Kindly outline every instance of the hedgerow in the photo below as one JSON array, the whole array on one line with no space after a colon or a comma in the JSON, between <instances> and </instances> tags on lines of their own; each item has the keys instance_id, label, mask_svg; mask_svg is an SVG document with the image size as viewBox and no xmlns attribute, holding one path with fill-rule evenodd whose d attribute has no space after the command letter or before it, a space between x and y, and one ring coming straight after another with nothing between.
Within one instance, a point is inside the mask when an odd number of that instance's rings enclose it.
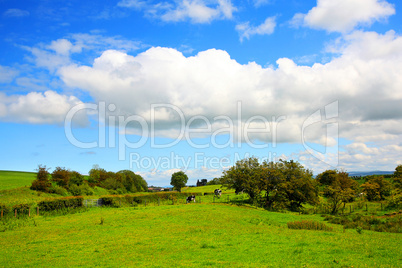
<instances>
[{"instance_id":1,"label":"hedgerow","mask_svg":"<svg viewBox=\"0 0 402 268\"><path fill-rule=\"evenodd\" d=\"M67 208L74 208L83 207L83 200L84 200L82 196L78 196L76 197L66 197L47 200L42 201L38 203L38 206L40 210L47 211L59 210Z\"/></svg>"}]
</instances>

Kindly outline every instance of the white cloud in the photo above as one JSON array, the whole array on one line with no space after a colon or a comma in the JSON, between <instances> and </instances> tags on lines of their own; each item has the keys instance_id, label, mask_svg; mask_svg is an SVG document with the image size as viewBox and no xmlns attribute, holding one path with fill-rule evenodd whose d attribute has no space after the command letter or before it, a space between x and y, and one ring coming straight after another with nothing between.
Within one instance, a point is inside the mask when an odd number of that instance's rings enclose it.
<instances>
[{"instance_id":1,"label":"white cloud","mask_svg":"<svg viewBox=\"0 0 402 268\"><path fill-rule=\"evenodd\" d=\"M1 66L0 64L0 83L9 83L17 76L19 72L13 68L12 68L5 66Z\"/></svg>"},{"instance_id":2,"label":"white cloud","mask_svg":"<svg viewBox=\"0 0 402 268\"><path fill-rule=\"evenodd\" d=\"M190 20L193 23L209 23L214 20L219 19L231 19L236 8L232 4L230 0L218 0L214 1L194 0L188 0L176 1L172 3L148 1L123 0L118 3L119 7L131 8L144 11L145 15L152 18L157 18L163 21L170 22L174 22Z\"/></svg>"},{"instance_id":3,"label":"white cloud","mask_svg":"<svg viewBox=\"0 0 402 268\"><path fill-rule=\"evenodd\" d=\"M13 9L9 9L4 12L3 15L5 17L23 17L28 16L31 14L28 11L14 8Z\"/></svg>"},{"instance_id":4,"label":"white cloud","mask_svg":"<svg viewBox=\"0 0 402 268\"><path fill-rule=\"evenodd\" d=\"M273 33L276 26L276 17L268 17L261 25L255 26L250 26L248 22L236 25L236 30L239 32L240 36L240 41L243 41L244 38L250 39L251 36L256 35L269 35Z\"/></svg>"},{"instance_id":5,"label":"white cloud","mask_svg":"<svg viewBox=\"0 0 402 268\"><path fill-rule=\"evenodd\" d=\"M375 142L387 135L400 138L402 133L402 92L399 88L402 83L402 37L390 32L383 35L375 33L355 32L344 37L336 48L340 56L325 64L315 64L311 67L298 65L290 59L282 58L277 60L278 68L263 67L255 63L241 64L232 59L227 52L213 49L201 52L191 57L186 57L176 49L154 47L134 57L125 53L113 50L106 51L89 66L68 65L60 69L59 74L66 85L87 91L97 101L105 100L116 105L115 115L139 115L149 122L152 104L164 104L175 105L187 120L192 117L201 115L211 122L211 132L230 127L228 121L215 119L219 116L227 116L234 124L234 138L240 138L244 141L245 137L236 137L239 124L237 104L241 101L242 117L240 125L243 129L254 116L263 116L267 122L254 120L252 128L266 128L258 133L251 134L252 138L275 142L301 142L301 127L309 115L328 104L339 100L339 117L335 119L339 122L340 136L347 139ZM179 136L181 129L179 113L170 108L156 111L156 135L174 138ZM311 126L306 131L307 141L325 144L326 120ZM274 134L273 124L276 120L278 124Z\"/></svg>"},{"instance_id":6,"label":"white cloud","mask_svg":"<svg viewBox=\"0 0 402 268\"><path fill-rule=\"evenodd\" d=\"M393 5L384 0L317 0L317 6L313 8L306 14L296 14L292 20L292 24L297 25L303 24L305 26L317 29L323 29L332 32L347 32L352 30L357 26L369 26L376 21L381 21L396 13Z\"/></svg>"},{"instance_id":7,"label":"white cloud","mask_svg":"<svg viewBox=\"0 0 402 268\"><path fill-rule=\"evenodd\" d=\"M10 122L18 122L36 124L62 124L67 113L72 107L83 102L73 96L62 95L50 90L43 93L31 92L26 95L16 95L8 96L4 94L0 94L0 120ZM82 126L86 125L88 121L85 115L78 113L78 117L74 119L76 123Z\"/></svg>"},{"instance_id":8,"label":"white cloud","mask_svg":"<svg viewBox=\"0 0 402 268\"><path fill-rule=\"evenodd\" d=\"M118 36L109 37L96 34L84 34L79 33L73 34L65 38L54 40L48 45L42 44L42 43L34 47L23 47L27 50L31 52L33 57L30 59L39 67L44 67L52 72L56 71L60 67L68 65L72 63L71 56L73 54L81 53L84 49L90 56L90 52L99 53L108 49L114 49L127 52L138 50L141 46L140 42L123 39Z\"/></svg>"}]
</instances>

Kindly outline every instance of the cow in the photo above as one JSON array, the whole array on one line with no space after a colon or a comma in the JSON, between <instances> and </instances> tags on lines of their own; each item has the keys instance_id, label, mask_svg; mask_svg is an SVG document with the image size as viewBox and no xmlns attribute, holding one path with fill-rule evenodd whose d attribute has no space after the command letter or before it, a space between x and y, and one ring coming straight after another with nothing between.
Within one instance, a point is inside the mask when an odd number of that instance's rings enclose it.
<instances>
[{"instance_id":1,"label":"cow","mask_svg":"<svg viewBox=\"0 0 402 268\"><path fill-rule=\"evenodd\" d=\"M236 195L243 194L244 190L245 189L241 190L235 190Z\"/></svg>"},{"instance_id":2,"label":"cow","mask_svg":"<svg viewBox=\"0 0 402 268\"><path fill-rule=\"evenodd\" d=\"M195 195L192 195L188 197L187 196L186 203L191 203L189 202L194 201L194 204L196 202L195 199Z\"/></svg>"},{"instance_id":3,"label":"cow","mask_svg":"<svg viewBox=\"0 0 402 268\"><path fill-rule=\"evenodd\" d=\"M219 189L215 189L214 191L215 197L216 195L219 199L221 197L222 191Z\"/></svg>"}]
</instances>

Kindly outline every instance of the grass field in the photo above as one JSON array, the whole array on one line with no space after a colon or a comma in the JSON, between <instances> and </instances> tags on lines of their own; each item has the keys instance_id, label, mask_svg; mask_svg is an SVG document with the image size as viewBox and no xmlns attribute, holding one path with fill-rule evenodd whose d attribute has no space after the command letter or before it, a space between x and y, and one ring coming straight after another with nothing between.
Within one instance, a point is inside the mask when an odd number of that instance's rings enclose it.
<instances>
[{"instance_id":1,"label":"grass field","mask_svg":"<svg viewBox=\"0 0 402 268\"><path fill-rule=\"evenodd\" d=\"M342 227L333 224L334 232L287 229L286 222L308 218L321 221L320 216L268 212L263 210L219 204L189 204L185 205L138 208L104 208L92 209L84 213L52 217L34 217L27 226L0 233L0 263L8 267L38 267L90 266L113 267L129 266L152 267L376 267L401 267L402 262L401 234L381 233L364 231L360 234L354 230L343 232Z\"/></svg>"},{"instance_id":2,"label":"grass field","mask_svg":"<svg viewBox=\"0 0 402 268\"><path fill-rule=\"evenodd\" d=\"M14 189L15 188L27 186L29 187L34 179L36 178L36 173L30 172L7 171L6 171L0 171L0 190Z\"/></svg>"},{"instance_id":3,"label":"grass field","mask_svg":"<svg viewBox=\"0 0 402 268\"><path fill-rule=\"evenodd\" d=\"M87 209L83 213L47 216L43 214L24 219L6 218L0 221L0 267L54 267L77 266L92 267L96 266L107 267L135 266L142 267L402 267L402 241L400 233L384 233L365 230L345 229L341 226L327 223L335 231L292 230L287 227L288 222L307 220L323 222L323 217L316 215L299 215L295 213L277 213L255 208L249 205L233 205L248 197L244 195L237 195L230 190L222 189L224 194L219 199L210 194L204 196L203 193L211 193L220 186L213 185L202 187L184 187L181 192L196 194L197 203L185 204L185 198L176 200L173 207L172 201L147 203L134 207L109 208L105 207ZM37 202L54 195L32 191L27 187L35 177L34 173L1 171L0 176L0 203L10 205L21 203L31 204L34 208ZM365 205L361 205L358 212L369 215L383 213L380 204L369 204L367 212ZM137 193L146 196L152 193ZM353 204L357 209L359 203Z\"/></svg>"}]
</instances>

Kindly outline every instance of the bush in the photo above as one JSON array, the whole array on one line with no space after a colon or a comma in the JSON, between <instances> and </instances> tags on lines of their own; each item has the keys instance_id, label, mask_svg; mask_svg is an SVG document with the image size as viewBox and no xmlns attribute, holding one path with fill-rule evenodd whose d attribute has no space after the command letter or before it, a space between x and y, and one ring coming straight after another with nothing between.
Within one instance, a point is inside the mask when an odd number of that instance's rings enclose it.
<instances>
[{"instance_id":1,"label":"bush","mask_svg":"<svg viewBox=\"0 0 402 268\"><path fill-rule=\"evenodd\" d=\"M402 193L394 195L393 195L390 199L386 208L389 209L401 209L402 207Z\"/></svg>"},{"instance_id":2,"label":"bush","mask_svg":"<svg viewBox=\"0 0 402 268\"><path fill-rule=\"evenodd\" d=\"M79 197L67 197L54 199L46 200L39 202L38 205L39 209L45 211L50 211L59 210L67 208L74 208L83 207L83 200L84 200L82 196L77 196Z\"/></svg>"},{"instance_id":3,"label":"bush","mask_svg":"<svg viewBox=\"0 0 402 268\"><path fill-rule=\"evenodd\" d=\"M12 209L13 213L16 209L17 211L17 213L21 213L25 211L28 211L30 207L30 205L28 204L17 204L13 206Z\"/></svg>"},{"instance_id":4,"label":"bush","mask_svg":"<svg viewBox=\"0 0 402 268\"><path fill-rule=\"evenodd\" d=\"M82 194L82 189L78 186L74 184L72 184L71 186L70 184L69 191L73 196L81 196Z\"/></svg>"},{"instance_id":5,"label":"bush","mask_svg":"<svg viewBox=\"0 0 402 268\"><path fill-rule=\"evenodd\" d=\"M92 188L87 184L89 183L85 183L83 184L78 187L82 195L85 195L89 196L94 194L94 192L93 188Z\"/></svg>"},{"instance_id":6,"label":"bush","mask_svg":"<svg viewBox=\"0 0 402 268\"><path fill-rule=\"evenodd\" d=\"M116 207L120 207L121 203L121 198L117 196L106 196L99 198L102 199L102 205L105 206Z\"/></svg>"},{"instance_id":7,"label":"bush","mask_svg":"<svg viewBox=\"0 0 402 268\"><path fill-rule=\"evenodd\" d=\"M288 222L287 224L289 229L301 229L314 230L333 231L333 228L328 226L321 222L308 220L303 220L301 221Z\"/></svg>"},{"instance_id":8,"label":"bush","mask_svg":"<svg viewBox=\"0 0 402 268\"><path fill-rule=\"evenodd\" d=\"M58 186L54 186L50 188L49 189L49 193L54 193L58 195L64 196L68 196L68 192L65 188Z\"/></svg>"}]
</instances>

